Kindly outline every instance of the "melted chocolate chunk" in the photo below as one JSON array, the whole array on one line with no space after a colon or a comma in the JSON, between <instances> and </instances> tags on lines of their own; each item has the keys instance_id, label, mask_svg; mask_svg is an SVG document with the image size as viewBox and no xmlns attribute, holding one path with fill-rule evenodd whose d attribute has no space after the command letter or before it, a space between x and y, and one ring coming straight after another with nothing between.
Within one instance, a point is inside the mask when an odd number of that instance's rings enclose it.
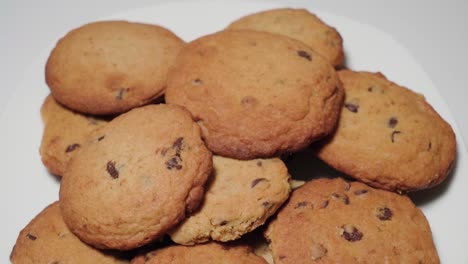
<instances>
[{"instance_id":1,"label":"melted chocolate chunk","mask_svg":"<svg viewBox=\"0 0 468 264\"><path fill-rule=\"evenodd\" d=\"M298 56L299 56L308 60L309 61L313 60L312 59L311 55L305 51L304 50L300 50L298 51L297 52Z\"/></svg>"},{"instance_id":2,"label":"melted chocolate chunk","mask_svg":"<svg viewBox=\"0 0 468 264\"><path fill-rule=\"evenodd\" d=\"M353 242L361 240L363 236L362 232L361 232L355 227L351 225L345 225L347 226L342 226L343 230L343 232L341 236L346 240L350 242Z\"/></svg>"},{"instance_id":3,"label":"melted chocolate chunk","mask_svg":"<svg viewBox=\"0 0 468 264\"><path fill-rule=\"evenodd\" d=\"M106 169L109 174L113 179L117 179L119 177L119 173L115 166L115 162L113 161L109 161L106 166Z\"/></svg>"},{"instance_id":4,"label":"melted chocolate chunk","mask_svg":"<svg viewBox=\"0 0 468 264\"><path fill-rule=\"evenodd\" d=\"M224 220L220 222L219 225L222 226L226 225L228 222L227 220Z\"/></svg>"},{"instance_id":5,"label":"melted chocolate chunk","mask_svg":"<svg viewBox=\"0 0 468 264\"><path fill-rule=\"evenodd\" d=\"M183 142L184 138L183 137L179 137L179 139L178 137L174 143L173 142L173 147L176 152L176 155L179 155L181 151L183 146Z\"/></svg>"},{"instance_id":6,"label":"melted chocolate chunk","mask_svg":"<svg viewBox=\"0 0 468 264\"><path fill-rule=\"evenodd\" d=\"M259 183L263 181L269 181L265 178L257 178L253 180L251 184L251 188L253 188Z\"/></svg>"},{"instance_id":7,"label":"melted chocolate chunk","mask_svg":"<svg viewBox=\"0 0 468 264\"><path fill-rule=\"evenodd\" d=\"M391 219L393 215L392 211L388 208L386 207L382 207L384 208L378 208L377 211L377 216L380 220L384 221L391 220Z\"/></svg>"},{"instance_id":8,"label":"melted chocolate chunk","mask_svg":"<svg viewBox=\"0 0 468 264\"><path fill-rule=\"evenodd\" d=\"M354 113L357 113L359 108L359 106L355 104L351 103L345 103L344 106L346 108L350 111Z\"/></svg>"},{"instance_id":9,"label":"melted chocolate chunk","mask_svg":"<svg viewBox=\"0 0 468 264\"><path fill-rule=\"evenodd\" d=\"M395 117L391 117L388 122L388 127L393 128L397 125L398 121L399 120Z\"/></svg>"},{"instance_id":10,"label":"melted chocolate chunk","mask_svg":"<svg viewBox=\"0 0 468 264\"><path fill-rule=\"evenodd\" d=\"M80 144L76 143L72 144L68 146L67 147L65 151L67 153L71 152L80 147Z\"/></svg>"},{"instance_id":11,"label":"melted chocolate chunk","mask_svg":"<svg viewBox=\"0 0 468 264\"><path fill-rule=\"evenodd\" d=\"M395 135L402 133L401 131L393 131L391 135L391 142L394 143L395 141Z\"/></svg>"},{"instance_id":12,"label":"melted chocolate chunk","mask_svg":"<svg viewBox=\"0 0 468 264\"><path fill-rule=\"evenodd\" d=\"M349 197L345 194L341 194L333 193L332 196L334 198L342 201L342 202L347 205L351 202L349 202Z\"/></svg>"},{"instance_id":13,"label":"melted chocolate chunk","mask_svg":"<svg viewBox=\"0 0 468 264\"><path fill-rule=\"evenodd\" d=\"M34 241L38 238L37 237L29 233L25 236L27 236L27 238L33 241Z\"/></svg>"},{"instance_id":14,"label":"melted chocolate chunk","mask_svg":"<svg viewBox=\"0 0 468 264\"><path fill-rule=\"evenodd\" d=\"M98 141L102 141L105 137L105 135L101 136L96 140Z\"/></svg>"}]
</instances>

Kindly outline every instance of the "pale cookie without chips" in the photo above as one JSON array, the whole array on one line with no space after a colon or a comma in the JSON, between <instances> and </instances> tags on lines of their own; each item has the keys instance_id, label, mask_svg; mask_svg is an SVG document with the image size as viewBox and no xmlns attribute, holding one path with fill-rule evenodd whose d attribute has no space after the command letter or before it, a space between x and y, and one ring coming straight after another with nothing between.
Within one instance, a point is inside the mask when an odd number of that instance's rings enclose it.
<instances>
[{"instance_id":1,"label":"pale cookie without chips","mask_svg":"<svg viewBox=\"0 0 468 264\"><path fill-rule=\"evenodd\" d=\"M164 264L168 263L175 264L197 264L201 263L206 264L217 264L221 263L226 264L268 264L263 258L255 255L250 247L244 245L228 244L220 244L212 242L211 243L201 244L194 246L183 246L179 245L175 246L171 246L150 252L144 255L138 256L132 260L131 264L141 264L145 263L150 264Z\"/></svg>"},{"instance_id":2,"label":"pale cookie without chips","mask_svg":"<svg viewBox=\"0 0 468 264\"><path fill-rule=\"evenodd\" d=\"M271 222L265 234L270 243L276 264L325 263L439 263L438 255L432 238L430 227L423 213L413 204L409 198L395 193L373 188L358 182L347 182L340 178L312 180L293 192L289 201L279 212L276 219Z\"/></svg>"},{"instance_id":3,"label":"pale cookie without chips","mask_svg":"<svg viewBox=\"0 0 468 264\"><path fill-rule=\"evenodd\" d=\"M204 194L204 184L212 170L212 157L201 139L199 127L193 122L190 114L183 108L161 104L137 108L117 117L106 125L92 132L87 141L78 151L70 163L62 180L60 191L61 207L64 219L71 231L84 241L99 248L130 249L141 246L163 235L186 217L186 212L191 213L197 208Z\"/></svg>"},{"instance_id":4,"label":"pale cookie without chips","mask_svg":"<svg viewBox=\"0 0 468 264\"><path fill-rule=\"evenodd\" d=\"M121 21L102 21L87 24L71 31L58 41L57 45L52 51L46 65L46 81L55 99L70 108L80 112L92 114L112 114L124 112L132 108L146 104L164 94L166 83L167 72L172 65L178 53L185 43L173 33L161 26Z\"/></svg>"},{"instance_id":5,"label":"pale cookie without chips","mask_svg":"<svg viewBox=\"0 0 468 264\"><path fill-rule=\"evenodd\" d=\"M339 72L339 76L343 83L346 94L346 98L336 132L333 136L323 142L318 151L318 156L332 167L372 186L394 191L410 191L432 187L442 182L447 176L451 169L456 156L456 142L455 135L450 125L440 117L438 113L427 103L424 97L388 80L381 73L357 72L344 70Z\"/></svg>"},{"instance_id":6,"label":"pale cookie without chips","mask_svg":"<svg viewBox=\"0 0 468 264\"><path fill-rule=\"evenodd\" d=\"M45 100L41 109L41 116L44 123L44 130L41 142L40 151L42 162L50 172L61 177L64 173L67 165L72 157L76 152L84 143L88 135L95 129L107 123L106 119L81 114L68 109L56 102L50 94Z\"/></svg>"},{"instance_id":7,"label":"pale cookie without chips","mask_svg":"<svg viewBox=\"0 0 468 264\"><path fill-rule=\"evenodd\" d=\"M44 263L52 264L65 263L75 264L82 263L99 263L104 264L109 263L128 263L130 262L111 254L102 252L80 241L67 227L62 218L58 201L47 207L30 222L20 233L17 240L10 257L11 262L15 264Z\"/></svg>"},{"instance_id":8,"label":"pale cookie without chips","mask_svg":"<svg viewBox=\"0 0 468 264\"><path fill-rule=\"evenodd\" d=\"M340 110L344 93L334 68L323 58L302 42L283 36L264 32L243 30L244 31L229 30L200 38L188 44L180 53L174 66L169 74L166 95L166 103L182 105L188 109L202 128L203 136L209 149L222 156L239 159L249 159L271 157L300 150L334 130Z\"/></svg>"},{"instance_id":9,"label":"pale cookie without chips","mask_svg":"<svg viewBox=\"0 0 468 264\"><path fill-rule=\"evenodd\" d=\"M237 239L261 225L284 203L289 196L291 187L288 182L289 176L285 164L279 159L260 159L245 161L236 160L219 156L213 156L214 171L211 179L207 184L204 200L198 211L184 221L170 233L171 239L178 244L190 245L205 242L211 239L224 242Z\"/></svg>"},{"instance_id":10,"label":"pale cookie without chips","mask_svg":"<svg viewBox=\"0 0 468 264\"><path fill-rule=\"evenodd\" d=\"M342 64L344 60L343 43L343 39L336 29L328 25L315 15L304 9L280 8L260 12L245 16L233 22L229 25L228 29L246 29L262 31L284 35L303 42L323 56L334 66L338 66Z\"/></svg>"}]
</instances>

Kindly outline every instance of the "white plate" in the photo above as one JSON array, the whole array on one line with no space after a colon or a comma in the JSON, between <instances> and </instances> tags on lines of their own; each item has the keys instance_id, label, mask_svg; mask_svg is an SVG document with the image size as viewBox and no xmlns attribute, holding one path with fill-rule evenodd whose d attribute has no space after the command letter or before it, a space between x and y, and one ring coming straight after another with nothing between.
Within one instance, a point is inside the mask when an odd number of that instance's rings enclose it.
<instances>
[{"instance_id":1,"label":"white plate","mask_svg":"<svg viewBox=\"0 0 468 264\"><path fill-rule=\"evenodd\" d=\"M454 172L449 179L437 188L413 195L413 199L424 212L430 223L442 263L468 263L468 236L467 232L468 216L466 203L468 196L468 166L467 153L453 118L434 85L423 69L403 47L389 35L371 26L362 24L347 18L314 10L305 2L301 7L309 8L330 24L336 27L342 35L344 39L348 67L357 70L381 71L390 79L423 94L434 107L454 128L458 141L458 158ZM43 127L39 112L40 106L48 93L48 89L44 81L44 65L51 47L49 47L31 65L25 72L23 81L19 82L0 119L2 126L0 133L0 160L3 173L0 196L2 217L2 238L0 242L0 263L7 259L19 232L35 215L51 202L58 199L59 181L54 177L49 175L42 164L38 151ZM134 10L109 17L114 18L160 24L172 30L187 41L223 29L231 21L249 13L274 7L299 6L285 1L275 3L224 1L196 1L165 4L147 8Z\"/></svg>"}]
</instances>

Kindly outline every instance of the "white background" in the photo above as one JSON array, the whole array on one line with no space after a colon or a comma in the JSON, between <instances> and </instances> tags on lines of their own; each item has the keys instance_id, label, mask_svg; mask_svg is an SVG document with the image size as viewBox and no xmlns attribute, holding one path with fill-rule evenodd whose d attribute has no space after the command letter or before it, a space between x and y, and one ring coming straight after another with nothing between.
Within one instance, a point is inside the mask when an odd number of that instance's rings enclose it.
<instances>
[{"instance_id":1,"label":"white background","mask_svg":"<svg viewBox=\"0 0 468 264\"><path fill-rule=\"evenodd\" d=\"M370 24L392 35L409 50L431 78L448 104L460 128L465 139L468 139L468 119L464 117L468 109L464 102L468 97L468 73L465 64L468 59L468 15L468 1L457 0L445 1L402 0L384 1L367 0L347 1L329 0L325 1L306 1L311 5L321 10L351 18L360 22ZM10 95L24 75L25 69L38 54L55 43L57 37L74 27L101 17L132 8L141 7L169 1L145 0L128 1L118 0L87 0L73 1L54 0L28 1L0 0L0 30L1 34L0 49L0 71L2 82L0 86L0 113L4 107ZM190 17L183 17L189 21L197 18L197 14L193 13ZM296 5L302 1L288 1Z\"/></svg>"}]
</instances>

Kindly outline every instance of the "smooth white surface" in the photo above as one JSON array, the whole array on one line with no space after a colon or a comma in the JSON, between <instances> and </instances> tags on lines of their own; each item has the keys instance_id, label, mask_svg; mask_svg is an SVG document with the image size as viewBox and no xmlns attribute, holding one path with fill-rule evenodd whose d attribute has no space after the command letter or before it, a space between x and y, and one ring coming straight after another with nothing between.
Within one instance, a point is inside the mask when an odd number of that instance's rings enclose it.
<instances>
[{"instance_id":1,"label":"smooth white surface","mask_svg":"<svg viewBox=\"0 0 468 264\"><path fill-rule=\"evenodd\" d=\"M33 217L48 204L58 197L58 181L47 173L40 160L38 149L42 132L42 125L39 114L39 108L48 91L43 79L44 65L50 50L58 38L72 28L97 18L66 20L52 32L38 32L49 37L38 54L28 59L28 66L12 73L17 79L10 83L10 95L0 119L3 128L0 132L0 160L4 175L4 180L0 194L3 218L3 238L0 244L0 259L7 259L19 231ZM437 111L453 125L454 120L432 81L407 50L396 40L374 27L368 26L346 18L332 15L317 10L316 6L302 2L276 1L272 3L224 1L210 2L179 1L175 3L128 11L112 17L162 24L187 40L222 29L231 21L241 16L252 12L277 6L286 6L307 7L316 12L328 23L338 28L345 41L348 67L358 70L380 70L390 79L424 94ZM468 213L464 210L468 195L464 190L467 185L468 165L467 154L458 129L454 125L458 139L458 161L454 175L443 185L435 189L414 195L414 199L424 211L432 227L437 246L443 263L468 263L468 253L465 249L468 242L465 225L468 221ZM19 43L17 48L24 47L34 49L35 42ZM98 13L88 10L78 8L76 12L88 12L106 17L106 12ZM8 72L8 65L3 65L2 73ZM11 55L19 52L11 45ZM42 9L43 14L53 14L50 10Z\"/></svg>"}]
</instances>

